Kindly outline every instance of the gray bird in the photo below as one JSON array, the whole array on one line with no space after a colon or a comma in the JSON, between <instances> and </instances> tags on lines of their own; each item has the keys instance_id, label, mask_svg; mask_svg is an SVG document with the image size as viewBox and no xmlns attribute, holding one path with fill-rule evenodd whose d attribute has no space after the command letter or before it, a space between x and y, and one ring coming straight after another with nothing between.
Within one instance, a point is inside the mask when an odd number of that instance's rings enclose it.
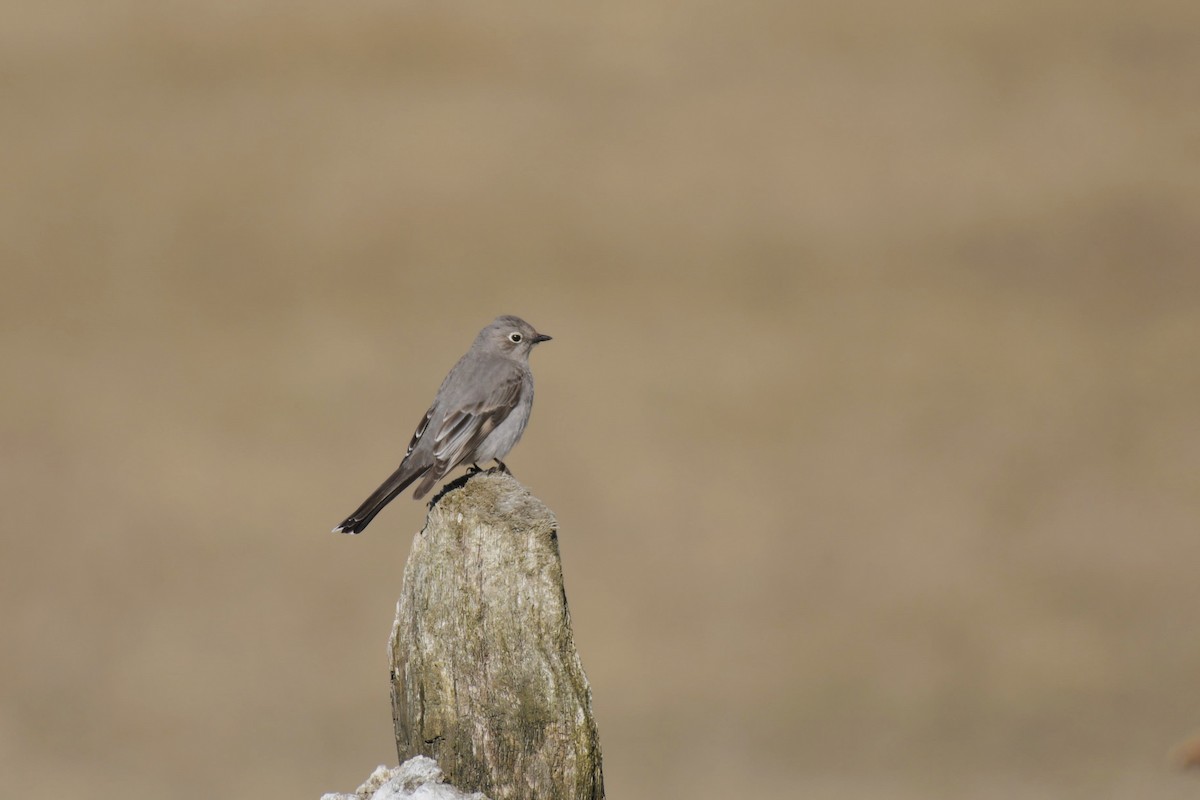
<instances>
[{"instance_id":1,"label":"gray bird","mask_svg":"<svg viewBox=\"0 0 1200 800\"><path fill-rule=\"evenodd\" d=\"M432 404L417 427L404 458L394 473L352 514L332 531L353 534L361 533L380 510L415 480L421 479L413 495L418 500L459 464L495 461L506 470L502 460L518 442L529 419L535 389L528 359L534 346L551 339L518 317L505 315L498 318L480 331L469 350L446 376Z\"/></svg>"}]
</instances>

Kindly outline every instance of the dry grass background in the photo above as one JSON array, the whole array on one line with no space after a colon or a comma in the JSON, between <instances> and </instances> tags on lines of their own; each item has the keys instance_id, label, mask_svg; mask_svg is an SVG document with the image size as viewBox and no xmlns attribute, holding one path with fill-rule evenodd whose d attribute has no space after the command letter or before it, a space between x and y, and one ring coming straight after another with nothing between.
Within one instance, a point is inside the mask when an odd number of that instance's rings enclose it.
<instances>
[{"instance_id":1,"label":"dry grass background","mask_svg":"<svg viewBox=\"0 0 1200 800\"><path fill-rule=\"evenodd\" d=\"M353 2L84 3L8 3L0 33L0 208L3 494L7 528L0 547L0 774L9 797L308 797L355 786L375 764L393 760L384 652L402 565L424 509L399 501L356 540L327 532L388 474L446 369L495 313L519 313L556 338L534 356L539 401L512 470L557 512L576 637L594 688L610 797L1014 798L1195 798L1197 782L1166 764L1168 748L1200 726L1200 4L1051 2L610 3L599 6Z\"/></svg>"}]
</instances>

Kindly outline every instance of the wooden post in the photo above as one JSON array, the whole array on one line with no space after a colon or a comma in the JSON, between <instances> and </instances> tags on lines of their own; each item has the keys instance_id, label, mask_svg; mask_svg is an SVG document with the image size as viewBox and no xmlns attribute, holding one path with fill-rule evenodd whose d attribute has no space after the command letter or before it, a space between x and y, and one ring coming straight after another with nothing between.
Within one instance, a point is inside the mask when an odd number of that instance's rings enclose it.
<instances>
[{"instance_id":1,"label":"wooden post","mask_svg":"<svg viewBox=\"0 0 1200 800\"><path fill-rule=\"evenodd\" d=\"M488 472L453 483L431 506L424 529L416 537L404 571L403 586L390 643L393 714L400 763L421 753L437 760L448 782L466 791L481 791L494 800L599 800L604 797L600 745L591 707L591 692L574 644L564 588L555 516L510 475Z\"/></svg>"}]
</instances>

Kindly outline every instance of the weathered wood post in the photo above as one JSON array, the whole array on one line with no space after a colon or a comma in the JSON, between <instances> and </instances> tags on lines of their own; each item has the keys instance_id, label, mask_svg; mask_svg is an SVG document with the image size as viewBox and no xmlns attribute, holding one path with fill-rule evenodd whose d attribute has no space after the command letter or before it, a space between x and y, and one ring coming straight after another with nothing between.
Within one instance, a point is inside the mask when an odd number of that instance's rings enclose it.
<instances>
[{"instance_id":1,"label":"weathered wood post","mask_svg":"<svg viewBox=\"0 0 1200 800\"><path fill-rule=\"evenodd\" d=\"M604 797L600 745L591 707L591 693L574 644L563 582L556 521L551 511L508 474L478 473L453 485L433 503L423 530L416 537L404 571L403 586L390 643L393 714L400 763L418 754L436 758L448 781L463 790L483 792L493 800L598 800Z\"/></svg>"}]
</instances>

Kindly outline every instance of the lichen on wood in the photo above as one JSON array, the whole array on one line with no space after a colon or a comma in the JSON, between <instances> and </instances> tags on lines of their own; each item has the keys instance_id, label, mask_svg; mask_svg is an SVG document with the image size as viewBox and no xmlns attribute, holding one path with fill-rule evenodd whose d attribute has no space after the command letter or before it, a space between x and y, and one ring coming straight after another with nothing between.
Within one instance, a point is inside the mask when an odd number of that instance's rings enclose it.
<instances>
[{"instance_id":1,"label":"lichen on wood","mask_svg":"<svg viewBox=\"0 0 1200 800\"><path fill-rule=\"evenodd\" d=\"M557 540L557 523L551 511L507 473L477 473L451 485L431 505L424 529L416 536L404 572L403 587L390 642L393 712L399 761L424 754L437 760L450 782L466 790L482 791L495 800L597 800L604 797L600 745L591 707L591 692L574 644Z\"/></svg>"}]
</instances>

